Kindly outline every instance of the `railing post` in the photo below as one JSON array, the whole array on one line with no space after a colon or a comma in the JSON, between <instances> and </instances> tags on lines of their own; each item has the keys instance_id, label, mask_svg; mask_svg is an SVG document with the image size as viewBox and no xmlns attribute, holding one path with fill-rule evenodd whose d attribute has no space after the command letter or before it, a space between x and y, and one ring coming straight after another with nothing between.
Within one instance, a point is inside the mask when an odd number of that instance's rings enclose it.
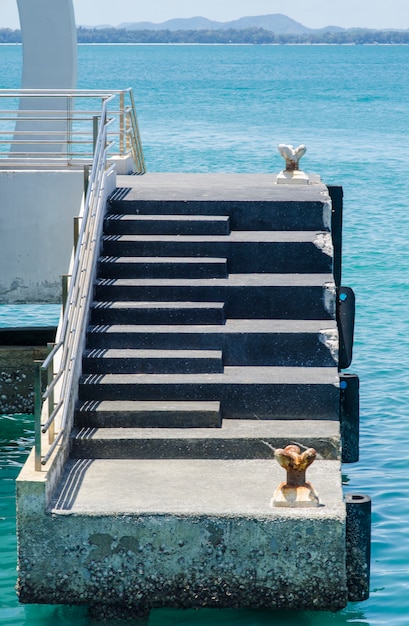
<instances>
[{"instance_id":1,"label":"railing post","mask_svg":"<svg viewBox=\"0 0 409 626\"><path fill-rule=\"evenodd\" d=\"M64 314L66 307L68 295L68 285L69 275L64 274L61 278L62 278L62 310L63 314Z\"/></svg>"},{"instance_id":2,"label":"railing post","mask_svg":"<svg viewBox=\"0 0 409 626\"><path fill-rule=\"evenodd\" d=\"M80 222L81 218L77 216L73 218L73 233L74 251L76 250L79 238L80 224Z\"/></svg>"},{"instance_id":3,"label":"railing post","mask_svg":"<svg viewBox=\"0 0 409 626\"><path fill-rule=\"evenodd\" d=\"M41 371L42 361L36 360L34 361L35 367L34 396L34 413L35 415L34 420L35 426L34 430L35 442L35 471L41 471L41 414L42 398Z\"/></svg>"},{"instance_id":4,"label":"railing post","mask_svg":"<svg viewBox=\"0 0 409 626\"><path fill-rule=\"evenodd\" d=\"M124 93L125 92L121 91L120 96L120 114L119 123L120 129L119 127L120 141L120 155L123 155L125 152L124 148L125 146L124 138L125 128L125 108Z\"/></svg>"},{"instance_id":5,"label":"railing post","mask_svg":"<svg viewBox=\"0 0 409 626\"><path fill-rule=\"evenodd\" d=\"M138 173L141 174L145 173L146 169L141 138L140 136L138 123L137 121L136 108L132 88L129 92L129 95L131 104L133 132L133 136L132 141L134 142L135 150L138 156L136 163L138 168Z\"/></svg>"},{"instance_id":6,"label":"railing post","mask_svg":"<svg viewBox=\"0 0 409 626\"><path fill-rule=\"evenodd\" d=\"M70 96L67 96L67 165L69 165L71 161L73 156L72 151L72 100Z\"/></svg>"},{"instance_id":7,"label":"railing post","mask_svg":"<svg viewBox=\"0 0 409 626\"><path fill-rule=\"evenodd\" d=\"M88 189L89 185L90 173L90 166L88 165L84 165L84 203L87 196Z\"/></svg>"},{"instance_id":8,"label":"railing post","mask_svg":"<svg viewBox=\"0 0 409 626\"><path fill-rule=\"evenodd\" d=\"M98 116L93 116L93 155L95 155L95 151L97 142L98 134L98 129L99 125L98 120L99 119Z\"/></svg>"},{"instance_id":9,"label":"railing post","mask_svg":"<svg viewBox=\"0 0 409 626\"><path fill-rule=\"evenodd\" d=\"M131 140L132 142L131 135L131 122L130 117L131 116L127 115L126 120L126 151L129 152L131 147Z\"/></svg>"},{"instance_id":10,"label":"railing post","mask_svg":"<svg viewBox=\"0 0 409 626\"><path fill-rule=\"evenodd\" d=\"M47 369L47 387L51 386L54 376L54 363L53 359L52 359ZM55 406L54 397L54 389L52 389L48 399L48 416L51 416L54 410L54 404ZM55 423L53 419L48 430L48 440L50 445L54 442L55 436ZM47 343L48 355L53 349L55 344L51 343Z\"/></svg>"}]
</instances>

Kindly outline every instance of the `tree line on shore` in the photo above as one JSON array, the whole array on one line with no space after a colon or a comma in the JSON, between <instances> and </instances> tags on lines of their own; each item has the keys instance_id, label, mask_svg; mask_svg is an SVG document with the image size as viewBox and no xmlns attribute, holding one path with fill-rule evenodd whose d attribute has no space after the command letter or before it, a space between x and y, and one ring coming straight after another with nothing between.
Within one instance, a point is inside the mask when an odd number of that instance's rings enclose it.
<instances>
[{"instance_id":1,"label":"tree line on shore","mask_svg":"<svg viewBox=\"0 0 409 626\"><path fill-rule=\"evenodd\" d=\"M350 29L341 31L300 34L277 34L261 28L214 30L136 30L109 28L85 28L81 27L77 29L78 43L142 43L150 44L161 43L176 44L180 43L191 44L282 44L363 44L409 44L409 30L395 31L385 31L362 29ZM21 31L4 28L0 31L0 43L21 43Z\"/></svg>"}]
</instances>

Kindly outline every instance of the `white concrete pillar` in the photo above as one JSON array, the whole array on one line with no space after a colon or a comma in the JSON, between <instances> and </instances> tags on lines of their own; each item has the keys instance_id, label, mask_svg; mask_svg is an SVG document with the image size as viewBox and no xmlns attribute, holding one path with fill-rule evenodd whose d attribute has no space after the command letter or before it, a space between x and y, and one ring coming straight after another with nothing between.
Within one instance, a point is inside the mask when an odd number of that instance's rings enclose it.
<instances>
[{"instance_id":1,"label":"white concrete pillar","mask_svg":"<svg viewBox=\"0 0 409 626\"><path fill-rule=\"evenodd\" d=\"M75 18L72 0L17 0L23 43L23 64L22 89L72 89L76 88L77 72L77 52Z\"/></svg>"},{"instance_id":2,"label":"white concrete pillar","mask_svg":"<svg viewBox=\"0 0 409 626\"><path fill-rule=\"evenodd\" d=\"M0 232L2 239L0 250L0 304L60 302L61 293L61 274L67 273L73 244L72 219L79 214L83 191L83 171L34 169L28 161L17 169L0 171ZM76 88L77 58L76 31L72 0L17 0L23 41L23 63L22 88L35 90L46 89L59 89L70 90ZM58 157L64 148L64 136L68 128L66 120L67 98L58 97L37 99L31 97L21 100L18 120L14 137L24 143L12 147L10 157L16 157L19 151L28 156L46 151L55 152ZM28 144L29 132L34 130L42 140L51 139L51 132L56 143L52 146L45 147L38 143ZM28 119L28 110L34 110L39 119L34 122ZM46 112L51 109L57 112L49 120Z\"/></svg>"},{"instance_id":3,"label":"white concrete pillar","mask_svg":"<svg viewBox=\"0 0 409 626\"><path fill-rule=\"evenodd\" d=\"M83 190L83 172L79 170L71 171L11 170L0 171L0 232L1 236L0 257L0 303L5 304L28 303L58 303L61 299L61 275L68 273L69 265L73 244L73 217L80 213Z\"/></svg>"},{"instance_id":4,"label":"white concrete pillar","mask_svg":"<svg viewBox=\"0 0 409 626\"><path fill-rule=\"evenodd\" d=\"M77 78L77 45L75 20L72 0L17 0L22 35L23 51L23 71L21 88L26 89L75 89ZM41 152L61 152L64 148L64 139L68 123L57 118L65 117L69 105L66 98L26 98L21 100L19 119L16 125L16 131L24 134L15 134L15 139L24 140L30 137L26 132L35 131L42 140L50 140L58 142L47 146L39 144L13 145L11 151L14 155L18 152L28 153ZM26 119L28 110L38 111L38 117L45 119L34 122ZM57 111L50 120L46 110ZM50 134L61 131L61 135Z\"/></svg>"}]
</instances>

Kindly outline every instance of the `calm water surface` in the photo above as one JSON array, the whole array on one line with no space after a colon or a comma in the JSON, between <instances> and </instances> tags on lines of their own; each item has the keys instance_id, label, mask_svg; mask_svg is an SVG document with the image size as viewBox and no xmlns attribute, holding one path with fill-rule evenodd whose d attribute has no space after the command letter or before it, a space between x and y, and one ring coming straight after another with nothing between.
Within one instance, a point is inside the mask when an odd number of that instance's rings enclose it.
<instances>
[{"instance_id":1,"label":"calm water surface","mask_svg":"<svg viewBox=\"0 0 409 626\"><path fill-rule=\"evenodd\" d=\"M405 626L409 623L409 385L409 328L407 303L409 296L409 168L409 46L336 46L98 46L79 47L79 88L134 88L149 171L191 171L278 172L283 166L276 148L279 143L307 144L308 151L302 162L305 170L320 173L325 183L342 185L345 193L343 283L354 288L357 299L356 341L352 371L359 374L361 381L361 461L357 464L343 467L349 491L368 493L373 499L371 598L336 614L320 613L237 611L152 611L150 623L155 626L265 626L343 626L347 624ZM83 608L20 606L15 598L15 522L14 480L32 444L32 416L0 416L0 623L5 626L90 626ZM21 308L0 306L0 326L28 325L56 323L59 307ZM21 52L18 46L0 46L2 65L0 88L17 88L21 69Z\"/></svg>"}]
</instances>

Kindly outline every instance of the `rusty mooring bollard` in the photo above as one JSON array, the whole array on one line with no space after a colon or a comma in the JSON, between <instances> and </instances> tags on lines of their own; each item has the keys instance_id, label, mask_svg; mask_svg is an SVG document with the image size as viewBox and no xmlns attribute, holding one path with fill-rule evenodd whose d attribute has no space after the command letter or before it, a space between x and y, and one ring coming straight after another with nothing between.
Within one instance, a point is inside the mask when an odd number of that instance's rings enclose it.
<instances>
[{"instance_id":1,"label":"rusty mooring bollard","mask_svg":"<svg viewBox=\"0 0 409 626\"><path fill-rule=\"evenodd\" d=\"M286 161L286 167L277 177L277 183L294 184L310 184L309 178L299 167L299 162L301 158L305 153L307 149L305 145L301 145L294 149L292 145L280 144L278 148L281 155Z\"/></svg>"},{"instance_id":2,"label":"rusty mooring bollard","mask_svg":"<svg viewBox=\"0 0 409 626\"><path fill-rule=\"evenodd\" d=\"M306 470L312 464L316 457L316 449L310 448L301 453L300 448L295 445L290 445L283 449L276 449L274 456L278 462L287 472L287 481L280 484L277 488L274 494L271 502L272 506L279 507L316 507L320 505L319 498L312 484L306 481Z\"/></svg>"},{"instance_id":3,"label":"rusty mooring bollard","mask_svg":"<svg viewBox=\"0 0 409 626\"><path fill-rule=\"evenodd\" d=\"M299 162L301 158L305 153L307 149L305 145L301 145L294 149L292 145L280 144L278 148L280 153L286 161L286 171L290 171L299 170Z\"/></svg>"}]
</instances>

